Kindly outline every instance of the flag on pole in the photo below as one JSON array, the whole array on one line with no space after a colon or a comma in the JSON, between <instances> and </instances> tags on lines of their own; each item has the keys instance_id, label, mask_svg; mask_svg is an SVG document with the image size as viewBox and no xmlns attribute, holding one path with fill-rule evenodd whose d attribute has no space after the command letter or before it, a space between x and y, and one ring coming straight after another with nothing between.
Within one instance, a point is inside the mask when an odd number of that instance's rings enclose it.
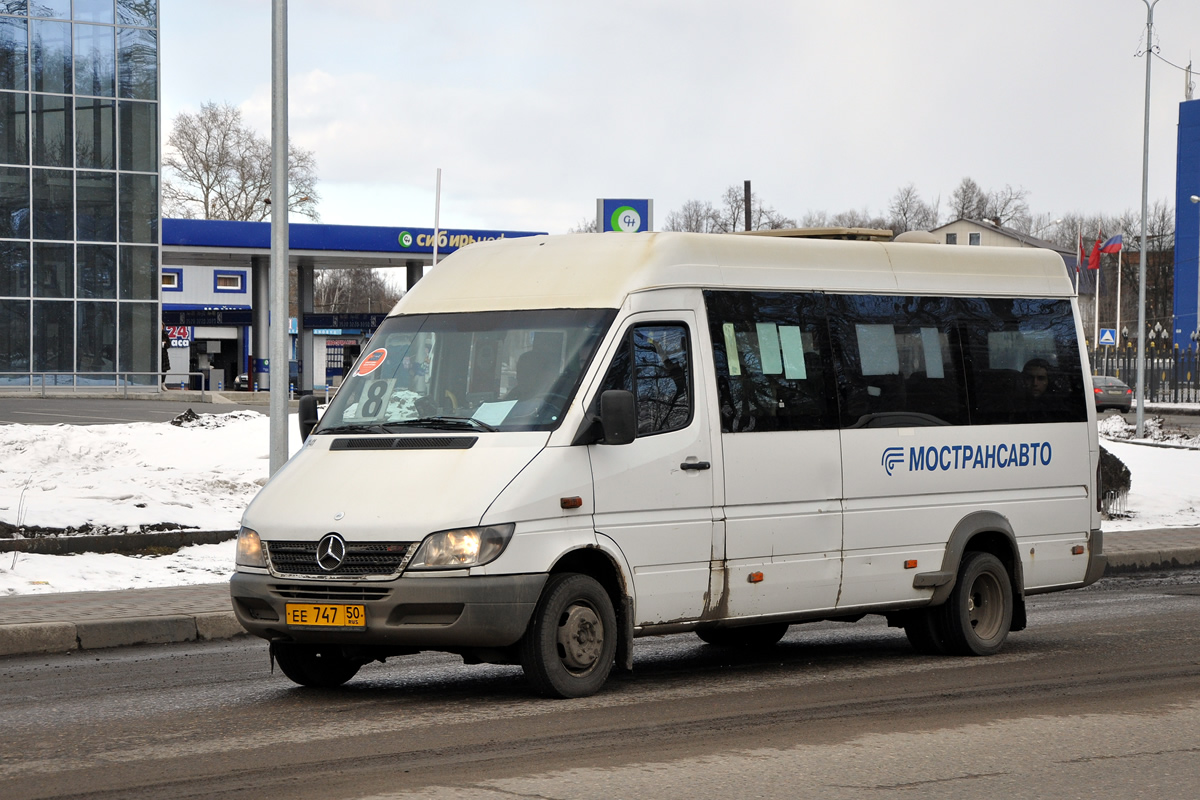
<instances>
[{"instance_id":1,"label":"flag on pole","mask_svg":"<svg viewBox=\"0 0 1200 800\"><path fill-rule=\"evenodd\" d=\"M1087 258L1086 251L1081 231L1078 233L1077 256L1077 262L1076 273L1080 272Z\"/></svg>"},{"instance_id":2,"label":"flag on pole","mask_svg":"<svg viewBox=\"0 0 1200 800\"><path fill-rule=\"evenodd\" d=\"M1123 245L1123 234L1118 234L1105 241L1100 247L1100 252L1108 254L1121 252Z\"/></svg>"},{"instance_id":3,"label":"flag on pole","mask_svg":"<svg viewBox=\"0 0 1200 800\"><path fill-rule=\"evenodd\" d=\"M1099 269L1100 263L1100 258L1102 242L1102 232L1098 230L1098 235L1094 245L1088 258L1087 267L1091 270Z\"/></svg>"}]
</instances>

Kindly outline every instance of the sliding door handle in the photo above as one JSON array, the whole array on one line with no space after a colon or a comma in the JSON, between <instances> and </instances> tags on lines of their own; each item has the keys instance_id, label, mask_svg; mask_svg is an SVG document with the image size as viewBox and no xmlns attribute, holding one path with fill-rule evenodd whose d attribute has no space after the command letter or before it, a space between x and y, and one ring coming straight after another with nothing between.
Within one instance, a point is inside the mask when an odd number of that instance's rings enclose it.
<instances>
[{"instance_id":1,"label":"sliding door handle","mask_svg":"<svg viewBox=\"0 0 1200 800\"><path fill-rule=\"evenodd\" d=\"M697 462L684 462L679 466L683 470L707 470L711 468L710 462L702 461Z\"/></svg>"}]
</instances>

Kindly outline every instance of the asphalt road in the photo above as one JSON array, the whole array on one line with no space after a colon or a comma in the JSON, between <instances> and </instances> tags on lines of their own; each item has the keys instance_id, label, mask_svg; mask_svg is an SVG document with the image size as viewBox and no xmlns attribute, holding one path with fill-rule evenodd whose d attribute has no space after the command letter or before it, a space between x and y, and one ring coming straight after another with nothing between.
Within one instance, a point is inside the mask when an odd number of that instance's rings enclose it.
<instances>
[{"instance_id":1,"label":"asphalt road","mask_svg":"<svg viewBox=\"0 0 1200 800\"><path fill-rule=\"evenodd\" d=\"M0 783L5 800L51 797L424 798L715 798L768 797L875 798L1192 797L1200 776L1200 572L1174 572L1159 578L1107 579L1088 590L1030 598L1030 629L1012 636L1004 652L986 660L914 655L902 633L876 622L795 626L779 647L757 653L720 651L684 635L638 641L633 676L615 679L597 696L568 702L534 698L515 667L464 666L452 656L424 654L366 667L348 686L332 691L298 689L269 667L264 643L250 640L0 659Z\"/></svg>"}]
</instances>

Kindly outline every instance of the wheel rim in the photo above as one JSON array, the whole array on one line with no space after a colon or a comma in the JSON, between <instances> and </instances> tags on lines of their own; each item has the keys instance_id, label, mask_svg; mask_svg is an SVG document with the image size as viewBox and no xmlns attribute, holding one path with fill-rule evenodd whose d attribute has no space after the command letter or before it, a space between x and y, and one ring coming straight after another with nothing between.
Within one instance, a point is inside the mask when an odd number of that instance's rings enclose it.
<instances>
[{"instance_id":1,"label":"wheel rim","mask_svg":"<svg viewBox=\"0 0 1200 800\"><path fill-rule=\"evenodd\" d=\"M984 640L994 639L1000 632L1004 614L1003 590L997 577L990 573L983 573L976 577L972 585L968 599L968 618L972 629L977 637Z\"/></svg>"},{"instance_id":2,"label":"wheel rim","mask_svg":"<svg viewBox=\"0 0 1200 800\"><path fill-rule=\"evenodd\" d=\"M557 632L557 641L560 658L564 666L573 673L586 672L594 666L601 657L604 644L604 630L599 616L591 606L576 603L568 607L561 616Z\"/></svg>"}]
</instances>

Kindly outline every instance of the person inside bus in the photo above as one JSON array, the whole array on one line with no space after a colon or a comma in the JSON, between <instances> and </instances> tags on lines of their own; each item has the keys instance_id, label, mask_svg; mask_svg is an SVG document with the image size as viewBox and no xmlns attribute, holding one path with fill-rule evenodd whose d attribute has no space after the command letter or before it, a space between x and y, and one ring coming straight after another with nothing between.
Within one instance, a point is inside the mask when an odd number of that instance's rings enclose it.
<instances>
[{"instance_id":1,"label":"person inside bus","mask_svg":"<svg viewBox=\"0 0 1200 800\"><path fill-rule=\"evenodd\" d=\"M1022 371L1025 390L1025 415L1027 420L1033 422L1056 421L1061 415L1061 401L1051 389L1051 365L1043 358L1034 358L1027 362Z\"/></svg>"},{"instance_id":2,"label":"person inside bus","mask_svg":"<svg viewBox=\"0 0 1200 800\"><path fill-rule=\"evenodd\" d=\"M511 387L505 396L504 400L531 400L544 396L550 389L555 377L550 355L544 352L529 349L518 358L515 370L516 383Z\"/></svg>"}]
</instances>

